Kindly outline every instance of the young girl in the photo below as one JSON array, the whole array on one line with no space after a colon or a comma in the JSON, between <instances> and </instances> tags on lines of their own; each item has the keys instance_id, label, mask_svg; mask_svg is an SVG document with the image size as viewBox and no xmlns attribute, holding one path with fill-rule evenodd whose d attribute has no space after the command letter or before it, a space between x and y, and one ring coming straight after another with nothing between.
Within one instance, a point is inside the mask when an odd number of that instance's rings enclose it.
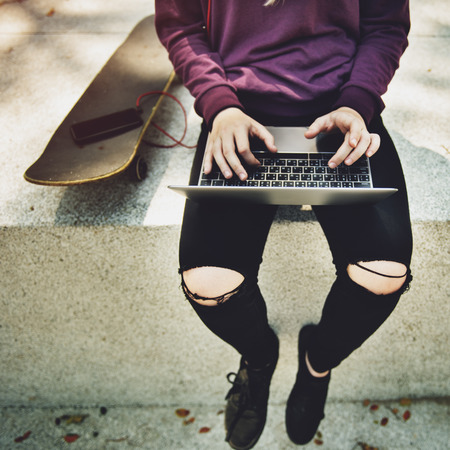
<instances>
[{"instance_id":1,"label":"young girl","mask_svg":"<svg viewBox=\"0 0 450 450\"><path fill-rule=\"evenodd\" d=\"M236 175L244 181L247 177L246 167L259 165L249 148L249 135L261 138L272 153L277 151L276 142L264 126L309 126L306 137L311 138L338 128L346 138L328 164L332 169L340 164L350 166L363 155L370 156L375 185L382 187L397 187L398 193L376 204L355 206L321 206L313 208L327 238L336 268L336 279L326 299L319 324L305 326L300 330L297 378L287 402L285 421L289 437L295 444L304 444L312 440L323 416L331 371L380 327L393 310L409 282L412 241L407 197L402 170L395 148L380 118L384 105L381 98L394 74L407 43L409 24L409 0L340 0L333 2L321 0L247 0L156 0L156 24L159 37L168 50L174 68L194 97L196 112L205 119L197 150L206 154L205 172L210 172L214 160L226 178ZM211 204L205 205L187 200L185 208L180 245L180 271L184 292L200 318L211 331L234 347L241 355L240 367L227 398L225 418L226 439L234 449L249 449L255 445L265 425L270 382L278 359L278 339L269 325L265 303L256 281L265 243L276 210L274 206Z\"/></svg>"}]
</instances>

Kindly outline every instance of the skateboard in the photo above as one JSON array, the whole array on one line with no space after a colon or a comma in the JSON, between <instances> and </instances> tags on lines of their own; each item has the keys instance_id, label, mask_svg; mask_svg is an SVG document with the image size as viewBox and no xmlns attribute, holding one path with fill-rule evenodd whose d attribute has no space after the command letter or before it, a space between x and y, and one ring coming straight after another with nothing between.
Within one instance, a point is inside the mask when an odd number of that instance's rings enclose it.
<instances>
[{"instance_id":1,"label":"skateboard","mask_svg":"<svg viewBox=\"0 0 450 450\"><path fill-rule=\"evenodd\" d=\"M24 178L31 183L50 186L66 186L98 181L112 177L128 170L134 179L144 179L147 170L145 162L139 153L139 148L145 134L166 92L169 88L175 76L166 51L157 38L153 15L147 17L137 24L128 37L110 58L54 133L41 156L25 171ZM93 120L111 127L105 135L91 137L84 141L77 137L77 127L86 130ZM143 94L155 91L157 94L145 96L138 109L135 102ZM113 122L118 113L120 122L115 129Z\"/></svg>"}]
</instances>

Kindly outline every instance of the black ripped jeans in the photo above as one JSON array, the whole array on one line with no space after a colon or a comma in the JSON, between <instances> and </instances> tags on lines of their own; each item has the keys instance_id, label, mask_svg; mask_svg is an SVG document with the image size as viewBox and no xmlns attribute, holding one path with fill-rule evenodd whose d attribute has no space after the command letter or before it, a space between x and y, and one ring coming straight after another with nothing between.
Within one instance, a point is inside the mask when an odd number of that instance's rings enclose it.
<instances>
[{"instance_id":1,"label":"black ripped jeans","mask_svg":"<svg viewBox=\"0 0 450 450\"><path fill-rule=\"evenodd\" d=\"M320 321L314 332L308 352L310 362L316 371L322 372L335 367L379 328L393 310L411 278L409 272L403 288L393 294L377 295L352 282L347 273L347 265L358 262L382 260L402 263L409 268L412 250L412 237L406 189L402 169L393 143L379 116L370 123L369 131L381 135L381 147L371 159L375 187L395 187L399 192L376 204L344 206L317 206L313 208L316 216L324 232L333 256L337 277L327 296ZM187 200L185 209L180 242L180 272L196 267L209 266L221 267L234 270L244 275L244 282L230 299L215 306L206 306L186 295L202 321L217 335L231 345L251 363L258 365L266 363L276 343L268 321L265 303L257 285L258 273L268 233L276 212L276 207L261 205L200 204ZM203 153L207 134L203 132L199 140L198 151Z\"/></svg>"}]
</instances>

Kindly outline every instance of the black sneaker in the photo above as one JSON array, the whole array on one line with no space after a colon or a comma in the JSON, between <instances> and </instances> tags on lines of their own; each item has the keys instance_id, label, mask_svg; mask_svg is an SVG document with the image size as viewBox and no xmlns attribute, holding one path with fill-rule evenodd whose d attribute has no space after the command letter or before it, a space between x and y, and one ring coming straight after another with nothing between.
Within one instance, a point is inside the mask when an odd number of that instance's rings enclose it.
<instances>
[{"instance_id":1,"label":"black sneaker","mask_svg":"<svg viewBox=\"0 0 450 450\"><path fill-rule=\"evenodd\" d=\"M252 448L257 442L263 431L266 421L270 382L275 369L278 358L278 347L275 359L268 365L261 369L253 369L246 364L243 358L241 359L240 366L238 373L229 373L227 376L228 381L233 385L226 397L227 403L225 413L225 420L226 440L233 449L240 450L246 450ZM235 380L230 380L233 375Z\"/></svg>"},{"instance_id":2,"label":"black sneaker","mask_svg":"<svg viewBox=\"0 0 450 450\"><path fill-rule=\"evenodd\" d=\"M299 445L304 445L311 441L316 433L320 423L324 416L324 410L330 378L331 372L326 376L322 378L318 378L314 377L310 374L306 365L305 356L308 343L308 339L315 325L306 325L301 330L299 336L299 369L297 375L296 381L288 399L285 418L287 433L292 442Z\"/></svg>"}]
</instances>

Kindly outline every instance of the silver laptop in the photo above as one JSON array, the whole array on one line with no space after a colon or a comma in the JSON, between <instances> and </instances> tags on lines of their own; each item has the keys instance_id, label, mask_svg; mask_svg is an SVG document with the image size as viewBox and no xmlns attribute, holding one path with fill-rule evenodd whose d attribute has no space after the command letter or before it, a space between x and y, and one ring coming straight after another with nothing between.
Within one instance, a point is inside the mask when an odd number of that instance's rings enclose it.
<instances>
[{"instance_id":1,"label":"silver laptop","mask_svg":"<svg viewBox=\"0 0 450 450\"><path fill-rule=\"evenodd\" d=\"M246 168L249 175L248 180L242 181L236 176L228 180L223 177L217 166L207 175L203 173L203 160L196 168L194 160L192 185L170 185L170 189L194 201L215 201L219 200L281 205L336 205L377 202L395 193L397 188L377 188L373 186L370 159L364 156L351 166L341 165L334 169L328 168L328 162L342 143L343 138L341 133L322 134L313 140L304 138L305 127L267 127L274 137L278 152L270 153L262 141L253 138L250 143L251 149L257 159L262 163L258 168Z\"/></svg>"}]
</instances>

